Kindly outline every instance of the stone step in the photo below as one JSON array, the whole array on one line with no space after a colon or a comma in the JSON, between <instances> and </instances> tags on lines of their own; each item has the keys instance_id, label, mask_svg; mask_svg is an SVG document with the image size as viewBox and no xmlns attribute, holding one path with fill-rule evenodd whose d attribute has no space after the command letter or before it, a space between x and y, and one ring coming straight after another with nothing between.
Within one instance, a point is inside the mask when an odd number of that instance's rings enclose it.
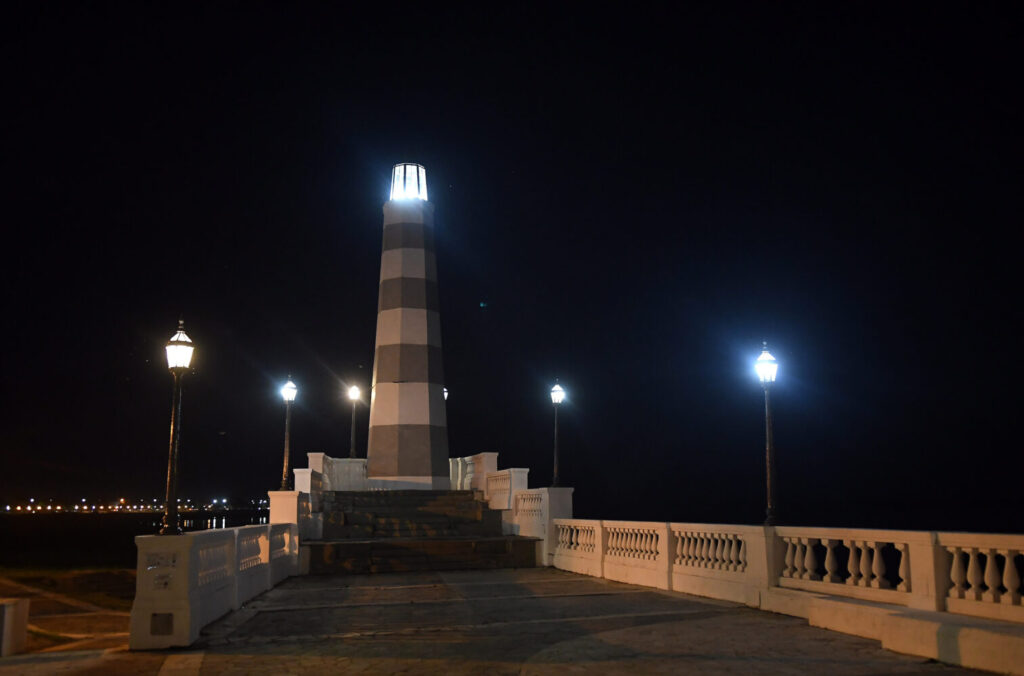
<instances>
[{"instance_id":1,"label":"stone step","mask_svg":"<svg viewBox=\"0 0 1024 676\"><path fill-rule=\"evenodd\" d=\"M538 539L514 536L478 537L451 537L419 537L312 541L302 545L309 548L310 574L333 574L344 573L357 574L414 571L535 567Z\"/></svg>"},{"instance_id":2,"label":"stone step","mask_svg":"<svg viewBox=\"0 0 1024 676\"><path fill-rule=\"evenodd\" d=\"M415 535L459 535L498 536L502 534L500 514L493 512L476 521L464 521L447 519L424 521L412 519L388 519L352 520L336 514L324 515L323 534L324 539L363 537L391 538Z\"/></svg>"},{"instance_id":3,"label":"stone step","mask_svg":"<svg viewBox=\"0 0 1024 676\"><path fill-rule=\"evenodd\" d=\"M378 500L392 501L397 500L419 501L442 500L467 500L477 499L478 491L458 491L396 490L394 491L326 491L322 494L328 499L345 499L371 501Z\"/></svg>"}]
</instances>

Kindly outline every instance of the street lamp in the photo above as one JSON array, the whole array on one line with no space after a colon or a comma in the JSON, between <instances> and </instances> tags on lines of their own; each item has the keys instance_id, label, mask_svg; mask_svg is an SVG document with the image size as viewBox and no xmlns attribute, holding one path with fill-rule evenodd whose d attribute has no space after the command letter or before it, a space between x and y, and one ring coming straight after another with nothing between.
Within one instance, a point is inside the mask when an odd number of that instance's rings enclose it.
<instances>
[{"instance_id":1,"label":"street lamp","mask_svg":"<svg viewBox=\"0 0 1024 676\"><path fill-rule=\"evenodd\" d=\"M775 382L778 368L777 360L768 352L766 340L764 341L762 351L755 363L755 370L763 387L765 400L766 458L766 491L767 501L765 525L771 526L776 524L774 461L775 452L773 438L773 422L770 395L771 386Z\"/></svg>"},{"instance_id":2,"label":"street lamp","mask_svg":"<svg viewBox=\"0 0 1024 676\"><path fill-rule=\"evenodd\" d=\"M351 431L350 444L350 458L356 458L356 406L360 396L360 388L353 385L348 390L348 397L352 403Z\"/></svg>"},{"instance_id":3,"label":"street lamp","mask_svg":"<svg viewBox=\"0 0 1024 676\"><path fill-rule=\"evenodd\" d=\"M290 437L290 428L291 406L297 395L297 387L291 380L289 375L288 382L281 388L280 393L285 403L286 410L284 442L284 458L281 485L280 490L285 491L289 490Z\"/></svg>"},{"instance_id":4,"label":"street lamp","mask_svg":"<svg viewBox=\"0 0 1024 676\"><path fill-rule=\"evenodd\" d=\"M564 401L566 394L565 390L556 382L551 391L550 395L554 410L554 435L553 458L553 472L552 487L556 487L559 485L558 464L558 411L561 404Z\"/></svg>"},{"instance_id":5,"label":"street lamp","mask_svg":"<svg viewBox=\"0 0 1024 676\"><path fill-rule=\"evenodd\" d=\"M179 447L181 420L182 387L181 382L190 365L194 350L194 343L184 331L184 320L179 320L178 329L165 346L168 368L173 377L173 388L165 506L165 510L159 535L180 535L182 531L178 523L177 494Z\"/></svg>"},{"instance_id":6,"label":"street lamp","mask_svg":"<svg viewBox=\"0 0 1024 676\"><path fill-rule=\"evenodd\" d=\"M447 401L449 393L448 389L445 386L443 389L443 397L445 401Z\"/></svg>"}]
</instances>

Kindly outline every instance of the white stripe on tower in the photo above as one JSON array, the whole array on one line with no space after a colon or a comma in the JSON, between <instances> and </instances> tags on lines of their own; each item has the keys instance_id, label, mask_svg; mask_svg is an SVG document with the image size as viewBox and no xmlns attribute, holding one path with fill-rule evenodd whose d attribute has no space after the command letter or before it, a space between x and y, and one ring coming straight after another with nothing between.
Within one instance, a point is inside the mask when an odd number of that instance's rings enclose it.
<instances>
[{"instance_id":1,"label":"white stripe on tower","mask_svg":"<svg viewBox=\"0 0 1024 676\"><path fill-rule=\"evenodd\" d=\"M443 393L443 372L433 225L433 206L426 200L425 173L419 165L399 164L394 169L391 198L384 206L383 240L375 356L371 397L367 472L375 487L394 488L449 489L447 429Z\"/></svg>"}]
</instances>

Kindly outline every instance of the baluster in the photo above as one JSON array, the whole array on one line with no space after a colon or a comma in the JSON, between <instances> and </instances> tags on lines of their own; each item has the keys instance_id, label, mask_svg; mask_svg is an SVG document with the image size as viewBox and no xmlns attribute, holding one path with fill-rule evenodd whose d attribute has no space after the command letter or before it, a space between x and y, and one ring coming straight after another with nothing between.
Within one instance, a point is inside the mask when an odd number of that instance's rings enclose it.
<instances>
[{"instance_id":1,"label":"baluster","mask_svg":"<svg viewBox=\"0 0 1024 676\"><path fill-rule=\"evenodd\" d=\"M740 539L739 562L739 571L745 571L746 566L747 562L746 541L745 539Z\"/></svg>"},{"instance_id":2,"label":"baluster","mask_svg":"<svg viewBox=\"0 0 1024 676\"><path fill-rule=\"evenodd\" d=\"M820 580L821 576L818 573L818 562L814 549L814 545L818 542L818 538L809 538L805 540L806 546L806 550L804 564L805 570L803 578L810 580Z\"/></svg>"},{"instance_id":3,"label":"baluster","mask_svg":"<svg viewBox=\"0 0 1024 676\"><path fill-rule=\"evenodd\" d=\"M886 577L886 570L881 551L885 544L880 542L874 542L874 550L872 558L872 572L874 576L872 583L872 587L886 589L891 588L891 583Z\"/></svg>"},{"instance_id":4,"label":"baluster","mask_svg":"<svg viewBox=\"0 0 1024 676\"><path fill-rule=\"evenodd\" d=\"M946 547L952 554L952 559L950 573L950 578L953 586L949 590L948 594L950 598L964 599L966 595L966 575L963 560L963 554L961 548L957 547Z\"/></svg>"},{"instance_id":5,"label":"baluster","mask_svg":"<svg viewBox=\"0 0 1024 676\"><path fill-rule=\"evenodd\" d=\"M970 548L969 553L969 560L967 572L967 578L970 585L968 592L968 598L975 600L981 600L982 596L981 584L983 579L982 571L978 557L979 553L977 548Z\"/></svg>"},{"instance_id":6,"label":"baluster","mask_svg":"<svg viewBox=\"0 0 1024 676\"><path fill-rule=\"evenodd\" d=\"M795 570L794 571L793 577L797 579L802 579L805 569L805 546L804 541L800 538L794 538L795 542L794 563Z\"/></svg>"},{"instance_id":7,"label":"baluster","mask_svg":"<svg viewBox=\"0 0 1024 676\"><path fill-rule=\"evenodd\" d=\"M853 585L857 585L860 577L860 561L859 550L854 540L844 540L844 544L849 550L849 554L847 564L847 569L849 576L846 581L846 584Z\"/></svg>"},{"instance_id":8,"label":"baluster","mask_svg":"<svg viewBox=\"0 0 1024 676\"><path fill-rule=\"evenodd\" d=\"M687 565L691 566L695 564L696 554L696 537L691 533L687 535Z\"/></svg>"},{"instance_id":9,"label":"baluster","mask_svg":"<svg viewBox=\"0 0 1024 676\"><path fill-rule=\"evenodd\" d=\"M1002 594L1001 603L1014 605L1019 604L1021 597L1020 591L1021 581L1015 563L1016 550L1007 550L1002 550L1005 560L1003 574L1003 586L1006 591Z\"/></svg>"},{"instance_id":10,"label":"baluster","mask_svg":"<svg viewBox=\"0 0 1024 676\"><path fill-rule=\"evenodd\" d=\"M740 570L740 555L739 536L731 536L731 544L729 556L730 564L729 570Z\"/></svg>"},{"instance_id":11,"label":"baluster","mask_svg":"<svg viewBox=\"0 0 1024 676\"><path fill-rule=\"evenodd\" d=\"M678 565L682 564L683 554L683 540L679 532L675 533L676 537L675 558L675 564Z\"/></svg>"},{"instance_id":12,"label":"baluster","mask_svg":"<svg viewBox=\"0 0 1024 676\"><path fill-rule=\"evenodd\" d=\"M900 543L895 545L900 553L900 560L898 574L901 579L897 587L897 591L909 592L911 589L909 554L909 545L905 543Z\"/></svg>"},{"instance_id":13,"label":"baluster","mask_svg":"<svg viewBox=\"0 0 1024 676\"><path fill-rule=\"evenodd\" d=\"M984 582L987 588L983 594L983 600L994 603L999 603L1001 595L1000 590L1001 576L999 572L996 557L996 552L993 548L986 551L986 563L984 575ZM1011 562L1007 561L1008 565Z\"/></svg>"},{"instance_id":14,"label":"baluster","mask_svg":"<svg viewBox=\"0 0 1024 676\"><path fill-rule=\"evenodd\" d=\"M835 551L838 541L833 539L822 539L821 542L826 548L825 571L824 581L833 583L837 582L841 582L841 578L838 573L838 563L835 555Z\"/></svg>"},{"instance_id":15,"label":"baluster","mask_svg":"<svg viewBox=\"0 0 1024 676\"><path fill-rule=\"evenodd\" d=\"M787 546L784 562L785 565L783 573L783 577L789 578L793 577L794 568L793 564L795 556L795 547L792 538L784 538Z\"/></svg>"},{"instance_id":16,"label":"baluster","mask_svg":"<svg viewBox=\"0 0 1024 676\"><path fill-rule=\"evenodd\" d=\"M860 565L861 577L859 581L860 585L867 587L872 586L872 556L873 552L871 543L863 540L860 544L861 548Z\"/></svg>"},{"instance_id":17,"label":"baluster","mask_svg":"<svg viewBox=\"0 0 1024 676\"><path fill-rule=\"evenodd\" d=\"M714 556L712 567L716 569L721 569L723 566L723 555L722 551L723 545L723 540L720 533L713 536L715 541Z\"/></svg>"}]
</instances>

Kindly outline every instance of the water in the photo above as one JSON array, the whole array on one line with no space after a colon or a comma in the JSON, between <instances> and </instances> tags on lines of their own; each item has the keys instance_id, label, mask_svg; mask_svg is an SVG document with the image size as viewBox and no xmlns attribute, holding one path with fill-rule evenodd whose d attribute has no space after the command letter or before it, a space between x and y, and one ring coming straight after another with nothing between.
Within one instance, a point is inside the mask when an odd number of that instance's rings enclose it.
<instances>
[{"instance_id":1,"label":"water","mask_svg":"<svg viewBox=\"0 0 1024 676\"><path fill-rule=\"evenodd\" d=\"M119 567L134 568L136 564L135 535L154 534L159 530L162 514L157 513L63 514L0 514L0 566L77 568L86 567ZM267 523L268 510L244 510L190 512L180 516L183 530L201 530Z\"/></svg>"}]
</instances>

